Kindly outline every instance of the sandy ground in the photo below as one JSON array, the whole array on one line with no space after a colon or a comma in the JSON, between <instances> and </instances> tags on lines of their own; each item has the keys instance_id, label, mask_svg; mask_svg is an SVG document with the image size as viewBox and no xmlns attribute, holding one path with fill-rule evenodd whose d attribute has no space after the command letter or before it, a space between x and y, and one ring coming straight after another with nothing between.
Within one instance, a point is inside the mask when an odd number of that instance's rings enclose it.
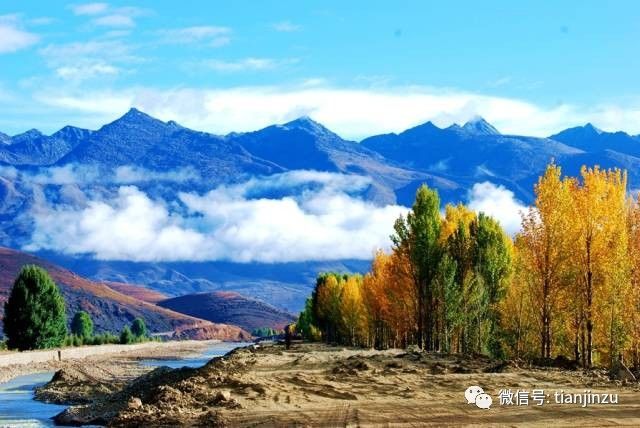
<instances>
[{"instance_id":1,"label":"sandy ground","mask_svg":"<svg viewBox=\"0 0 640 428\"><path fill-rule=\"evenodd\" d=\"M91 356L80 359L68 359L61 361L52 361L13 365L0 368L0 382L4 382L18 376L41 372L72 368L85 368L89 370L95 367L103 367L107 373L111 373L114 379L136 377L150 370L136 363L141 359L177 359L199 354L209 346L220 341L212 340L210 341L185 341L159 342L154 346L145 345L144 349L139 349L123 352L111 352L100 355Z\"/></svg>"},{"instance_id":2,"label":"sandy ground","mask_svg":"<svg viewBox=\"0 0 640 428\"><path fill-rule=\"evenodd\" d=\"M159 369L129 383L121 390L96 400L92 404L73 407L62 415L58 421L107 423L113 426L431 426L614 426L619 425L640 426L640 391L637 383L624 385L609 380L603 372L564 371L559 369L521 368L484 359L405 352L400 350L379 351L333 348L321 345L298 345L286 352L281 345L236 350L226 357L214 360L201 369L177 370ZM596 393L618 393L618 404L593 404L585 408L578 404L558 404L554 402L554 392L582 393L586 390ZM500 405L498 394L501 389L532 391L539 388L549 395L539 407L531 399L528 405ZM470 385L479 385L494 398L491 409L481 409L465 401L464 391Z\"/></svg>"}]
</instances>

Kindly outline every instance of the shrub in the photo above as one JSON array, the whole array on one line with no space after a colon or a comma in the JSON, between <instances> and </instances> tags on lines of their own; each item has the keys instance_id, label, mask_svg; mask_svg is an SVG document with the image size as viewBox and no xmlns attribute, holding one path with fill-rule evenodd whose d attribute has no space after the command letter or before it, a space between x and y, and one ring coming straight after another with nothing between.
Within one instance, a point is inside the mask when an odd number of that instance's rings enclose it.
<instances>
[{"instance_id":1,"label":"shrub","mask_svg":"<svg viewBox=\"0 0 640 428\"><path fill-rule=\"evenodd\" d=\"M72 334L85 339L90 339L93 335L93 323L88 313L84 311L78 311L75 315L72 321L71 326L71 330Z\"/></svg>"},{"instance_id":2,"label":"shrub","mask_svg":"<svg viewBox=\"0 0 640 428\"><path fill-rule=\"evenodd\" d=\"M27 265L22 268L14 283L9 299L5 304L4 331L7 338L7 346L11 349L25 350L50 348L59 346L63 344L67 333L66 324L66 316L64 300L57 286L45 270L35 265Z\"/></svg>"},{"instance_id":3,"label":"shrub","mask_svg":"<svg viewBox=\"0 0 640 428\"><path fill-rule=\"evenodd\" d=\"M120 335L120 341L119 339L120 344L130 344L134 342L135 341L135 337L132 332L131 329L127 326L125 326L122 331Z\"/></svg>"},{"instance_id":4,"label":"shrub","mask_svg":"<svg viewBox=\"0 0 640 428\"><path fill-rule=\"evenodd\" d=\"M270 327L262 327L253 330L251 335L258 337L268 337L277 335L281 333L281 331L279 331Z\"/></svg>"},{"instance_id":5,"label":"shrub","mask_svg":"<svg viewBox=\"0 0 640 428\"><path fill-rule=\"evenodd\" d=\"M111 333L105 333L97 335L96 335L92 338L90 344L94 345L115 344L120 343L120 338L117 336Z\"/></svg>"},{"instance_id":6,"label":"shrub","mask_svg":"<svg viewBox=\"0 0 640 428\"><path fill-rule=\"evenodd\" d=\"M72 343L74 347L82 346L84 342L83 341L83 337L75 335L73 335L72 338Z\"/></svg>"}]
</instances>

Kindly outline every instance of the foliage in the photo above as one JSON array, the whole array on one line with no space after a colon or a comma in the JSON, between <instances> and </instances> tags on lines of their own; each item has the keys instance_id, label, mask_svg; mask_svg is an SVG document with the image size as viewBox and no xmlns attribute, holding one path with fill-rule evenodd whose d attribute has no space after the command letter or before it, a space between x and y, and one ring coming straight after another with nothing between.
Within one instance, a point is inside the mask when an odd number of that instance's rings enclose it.
<instances>
[{"instance_id":1,"label":"foliage","mask_svg":"<svg viewBox=\"0 0 640 428\"><path fill-rule=\"evenodd\" d=\"M104 333L93 336L88 344L93 345L115 344L119 343L120 338L118 336L111 333Z\"/></svg>"},{"instance_id":2,"label":"foliage","mask_svg":"<svg viewBox=\"0 0 640 428\"><path fill-rule=\"evenodd\" d=\"M515 265L519 268L503 305L505 313L503 325L509 339L511 356L532 356L534 347L538 347L537 355L543 359L553 358L553 354L568 356L587 369L596 364L613 366L628 354L637 367L639 362L637 338L640 301L638 275L640 242L639 227L639 204L627 198L626 172L582 167L580 177L562 177L560 168L551 164L536 186L536 203L523 218L523 228L515 240L516 256Z\"/></svg>"},{"instance_id":3,"label":"foliage","mask_svg":"<svg viewBox=\"0 0 640 428\"><path fill-rule=\"evenodd\" d=\"M80 336L73 334L66 337L63 345L66 347L89 346L103 345L108 344L120 344L120 337L111 333L103 333L88 337Z\"/></svg>"},{"instance_id":4,"label":"foliage","mask_svg":"<svg viewBox=\"0 0 640 428\"><path fill-rule=\"evenodd\" d=\"M93 323L88 313L84 311L78 311L75 315L72 321L71 326L71 333L76 336L87 339L93 336Z\"/></svg>"},{"instance_id":5,"label":"foliage","mask_svg":"<svg viewBox=\"0 0 640 428\"><path fill-rule=\"evenodd\" d=\"M252 335L258 337L269 337L278 335L282 333L282 331L269 327L259 327L261 328L257 328L252 331Z\"/></svg>"},{"instance_id":6,"label":"foliage","mask_svg":"<svg viewBox=\"0 0 640 428\"><path fill-rule=\"evenodd\" d=\"M66 316L64 300L58 288L46 271L36 265L27 265L22 268L15 282L8 300L5 304L4 331L7 338L7 346L11 349L25 350L50 348L62 345L66 335Z\"/></svg>"},{"instance_id":7,"label":"foliage","mask_svg":"<svg viewBox=\"0 0 640 428\"><path fill-rule=\"evenodd\" d=\"M376 252L370 271L366 276L325 273L318 276L315 288L297 322L305 338L354 346L405 347L416 344L424 350L533 359L547 361L558 356L570 358L586 369L598 364L612 367L625 358L640 368L640 196L635 200L628 198L626 173L617 169L582 168L579 177L563 177L560 168L552 163L535 186L535 203L522 216L522 227L513 242L495 220L483 213L474 212L464 205L447 205L441 215L437 192L422 185L410 212L395 222L392 253Z\"/></svg>"},{"instance_id":8,"label":"foliage","mask_svg":"<svg viewBox=\"0 0 640 428\"><path fill-rule=\"evenodd\" d=\"M120 344L131 344L135 342L136 338L129 327L125 326L122 331L120 335L119 340Z\"/></svg>"},{"instance_id":9,"label":"foliage","mask_svg":"<svg viewBox=\"0 0 640 428\"><path fill-rule=\"evenodd\" d=\"M131 328L131 332L135 337L137 339L143 338L147 337L148 334L146 325L143 319L141 318L136 318L132 323Z\"/></svg>"},{"instance_id":10,"label":"foliage","mask_svg":"<svg viewBox=\"0 0 640 428\"><path fill-rule=\"evenodd\" d=\"M301 330L307 339L317 340L319 335L326 340L353 346L396 347L416 344L427 350L470 353L483 352L499 356L503 354L502 340L493 336L500 334L500 318L498 304L505 294L506 286L511 270L512 247L509 239L496 221L483 214L478 215L462 205L445 207L446 215L441 217L437 192L423 185L416 194L416 201L410 213L395 223L394 246L392 253L377 252L370 272L364 276L327 273L318 276L315 289L299 319ZM320 330L321 335L315 334L314 327Z\"/></svg>"}]
</instances>

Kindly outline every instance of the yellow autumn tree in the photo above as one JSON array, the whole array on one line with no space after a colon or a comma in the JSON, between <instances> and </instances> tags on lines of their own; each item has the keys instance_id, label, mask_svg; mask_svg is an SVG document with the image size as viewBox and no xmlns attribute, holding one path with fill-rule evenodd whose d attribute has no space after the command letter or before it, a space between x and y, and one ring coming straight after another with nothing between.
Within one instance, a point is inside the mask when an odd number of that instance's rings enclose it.
<instances>
[{"instance_id":1,"label":"yellow autumn tree","mask_svg":"<svg viewBox=\"0 0 640 428\"><path fill-rule=\"evenodd\" d=\"M399 252L388 254L378 250L374 258L371 271L364 277L363 286L363 297L369 321L369 329L373 344L376 348L399 347L406 346L415 335L417 324L417 301L410 270L407 260L403 258L403 254Z\"/></svg>"},{"instance_id":2,"label":"yellow autumn tree","mask_svg":"<svg viewBox=\"0 0 640 428\"><path fill-rule=\"evenodd\" d=\"M341 291L340 301L341 335L343 341L353 346L367 343L367 329L365 308L362 297L362 277L359 275L349 275L345 281Z\"/></svg>"},{"instance_id":3,"label":"yellow autumn tree","mask_svg":"<svg viewBox=\"0 0 640 428\"><path fill-rule=\"evenodd\" d=\"M629 334L631 338L629 345L629 353L634 367L640 367L640 193L637 199L630 200L629 204L627 222L629 242L628 245L628 259L630 264L629 281L629 298L625 300L624 311L628 327Z\"/></svg>"},{"instance_id":4,"label":"yellow autumn tree","mask_svg":"<svg viewBox=\"0 0 640 428\"><path fill-rule=\"evenodd\" d=\"M571 217L572 235L567 241L571 243L573 256L571 260L577 276L575 282L578 292L574 296L583 313L584 322L580 326L580 341L582 366L592 368L595 350L610 364L617 359L625 341L625 333L621 313L621 302L629 293L628 240L627 225L626 174L619 169L603 170L597 167L591 168L582 167L581 172L581 182L575 181L571 188L572 202L574 209Z\"/></svg>"},{"instance_id":5,"label":"yellow autumn tree","mask_svg":"<svg viewBox=\"0 0 640 428\"><path fill-rule=\"evenodd\" d=\"M555 318L560 316L559 299L562 289L570 279L568 263L571 253L567 238L571 220L571 180L562 180L560 167L551 164L535 186L536 199L533 207L523 214L522 229L516 239L516 249L517 263L522 272L514 278L518 281L514 286L527 289L537 323L539 334L540 358L551 358L554 334L554 327L558 328L561 324ZM522 299L522 289L512 291L512 296Z\"/></svg>"}]
</instances>

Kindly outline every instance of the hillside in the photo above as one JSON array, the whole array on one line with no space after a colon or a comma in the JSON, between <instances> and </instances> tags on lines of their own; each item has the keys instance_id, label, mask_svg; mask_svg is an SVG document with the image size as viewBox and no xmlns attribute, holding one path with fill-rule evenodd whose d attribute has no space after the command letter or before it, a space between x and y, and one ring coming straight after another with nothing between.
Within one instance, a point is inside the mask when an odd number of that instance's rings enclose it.
<instances>
[{"instance_id":1,"label":"hillside","mask_svg":"<svg viewBox=\"0 0 640 428\"><path fill-rule=\"evenodd\" d=\"M192 294L178 297L159 302L159 305L173 310L217 323L222 322L239 326L249 331L257 328L266 327L281 329L286 325L295 321L295 317L291 314L258 300L248 298L234 292L219 292Z\"/></svg>"},{"instance_id":2,"label":"hillside","mask_svg":"<svg viewBox=\"0 0 640 428\"><path fill-rule=\"evenodd\" d=\"M245 339L251 335L236 326L219 325L169 310L116 291L105 284L88 280L72 272L30 255L0 246L0 318L4 311L3 303L7 300L15 278L24 264L36 264L46 269L60 288L65 299L69 320L79 310L86 310L91 316L97 332L117 332L137 317L142 317L151 332L176 332L178 337L185 338L237 340Z\"/></svg>"},{"instance_id":3,"label":"hillside","mask_svg":"<svg viewBox=\"0 0 640 428\"><path fill-rule=\"evenodd\" d=\"M142 301L154 304L167 299L170 297L166 295L139 285L134 285L126 283L105 281L104 284L110 288L118 292Z\"/></svg>"}]
</instances>

